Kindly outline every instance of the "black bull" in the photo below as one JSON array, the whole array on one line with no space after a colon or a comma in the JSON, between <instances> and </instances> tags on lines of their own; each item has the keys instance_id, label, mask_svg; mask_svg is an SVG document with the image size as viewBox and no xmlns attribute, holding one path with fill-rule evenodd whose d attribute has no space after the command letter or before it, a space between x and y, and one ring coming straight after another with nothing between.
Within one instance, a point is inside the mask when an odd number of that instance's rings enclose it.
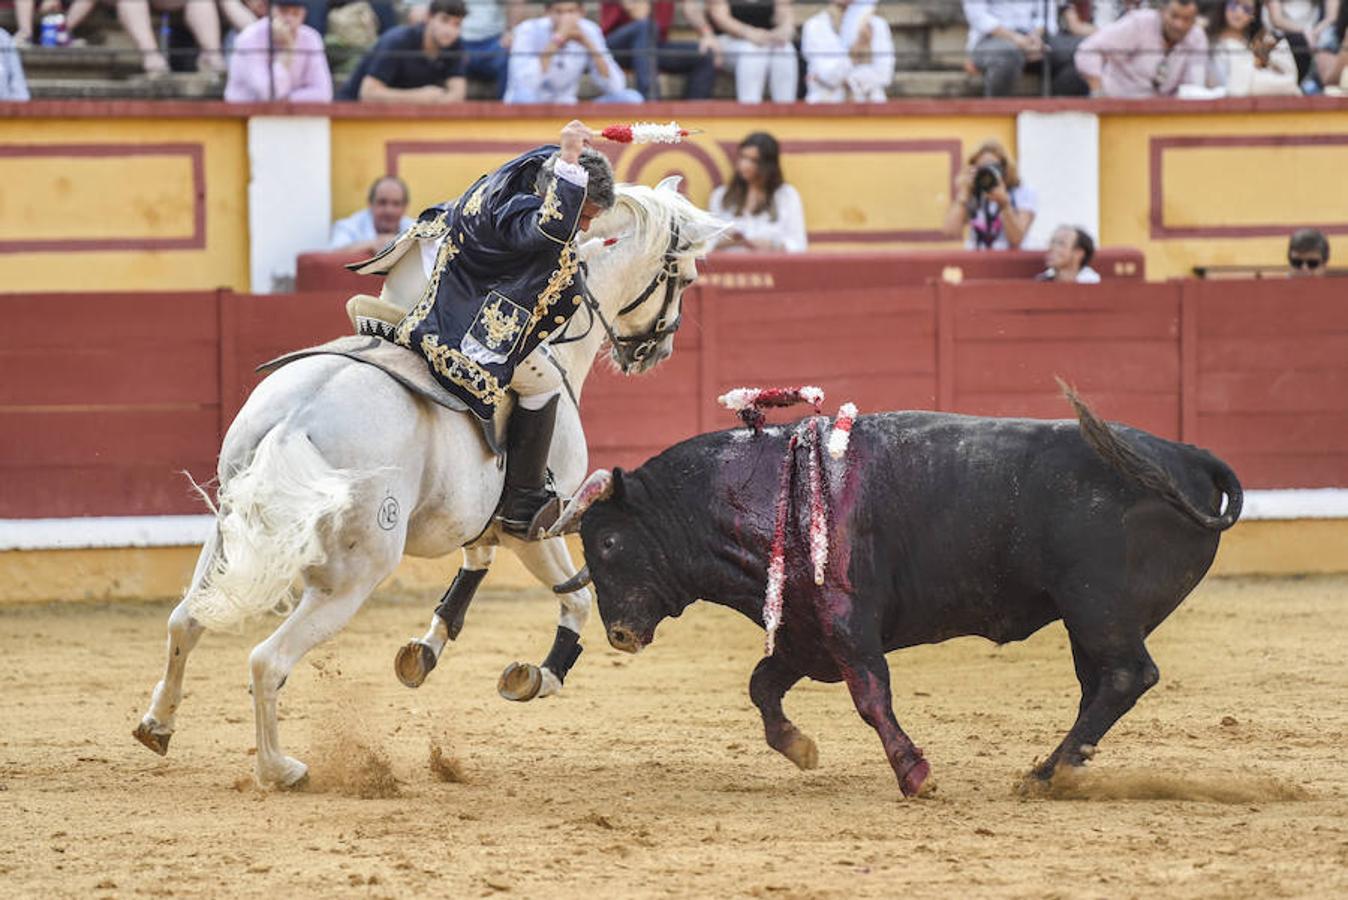
<instances>
[{"instance_id":1,"label":"black bull","mask_svg":"<svg viewBox=\"0 0 1348 900\"><path fill-rule=\"evenodd\" d=\"M843 463L826 460L826 491L831 508L829 561L823 586L815 586L808 545L808 478L796 476L787 542L784 608L775 651L758 662L749 682L750 696L762 715L767 743L804 769L817 765L816 745L784 716L781 698L801 677L846 682L860 716L877 731L904 795L918 794L931 769L894 716L885 651L972 634L1000 643L1022 640L1054 620L1064 620L1082 693L1078 715L1066 737L1033 774L1049 780L1059 764L1082 765L1111 726L1159 679L1144 642L1209 570L1222 531L1237 521L1243 496L1232 469L1204 450L1162 439L1141 430L1102 423L1069 392L1080 422L980 418L921 411L859 416ZM675 445L631 472L615 471L599 501L584 512L580 530L600 612L614 647L633 652L652 641L657 624L701 598L730 607L761 623L777 492L789 428L753 434L742 429L698 436ZM807 471L802 445L796 472Z\"/></svg>"}]
</instances>

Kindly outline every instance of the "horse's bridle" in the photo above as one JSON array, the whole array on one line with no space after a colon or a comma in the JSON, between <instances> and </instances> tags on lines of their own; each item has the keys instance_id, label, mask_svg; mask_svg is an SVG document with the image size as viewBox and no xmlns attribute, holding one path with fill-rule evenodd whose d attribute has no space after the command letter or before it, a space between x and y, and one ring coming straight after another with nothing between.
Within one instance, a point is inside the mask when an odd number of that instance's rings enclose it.
<instances>
[{"instance_id":1,"label":"horse's bridle","mask_svg":"<svg viewBox=\"0 0 1348 900\"><path fill-rule=\"evenodd\" d=\"M680 247L680 230L676 222L671 227L670 239L660 269L645 288L636 298L620 309L615 318L621 317L635 310L649 299L663 283L665 290L662 306L650 329L643 333L629 336L619 335L594 298L587 284L583 284L582 294L585 305L592 319L583 333L575 337L564 336L553 341L554 345L581 340L589 334L595 318L600 322L614 348L620 369L625 373L648 357L665 338L676 333L681 323L681 313L671 322L666 321L675 298L692 282L679 276L679 257L688 251L689 246Z\"/></svg>"}]
</instances>

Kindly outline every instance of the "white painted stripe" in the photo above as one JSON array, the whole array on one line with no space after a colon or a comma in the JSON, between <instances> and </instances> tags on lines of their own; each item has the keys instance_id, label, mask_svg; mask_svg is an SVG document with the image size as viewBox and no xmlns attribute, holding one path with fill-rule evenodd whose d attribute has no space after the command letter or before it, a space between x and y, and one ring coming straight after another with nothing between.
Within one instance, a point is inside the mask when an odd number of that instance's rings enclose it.
<instances>
[{"instance_id":1,"label":"white painted stripe","mask_svg":"<svg viewBox=\"0 0 1348 900\"><path fill-rule=\"evenodd\" d=\"M290 290L296 273L296 254L327 246L331 225L331 121L323 117L278 116L255 116L248 119L249 184L248 201L251 288L255 294Z\"/></svg>"},{"instance_id":2,"label":"white painted stripe","mask_svg":"<svg viewBox=\"0 0 1348 900\"><path fill-rule=\"evenodd\" d=\"M1054 229L1061 225L1075 225L1086 229L1099 245L1103 242L1100 227L1100 181L1101 163L1098 116L1090 113L1074 112L1044 113L1028 111L1017 115L1017 162L1023 183L1033 188L1038 196L1038 210L1030 231L1022 244L1022 249L1045 249Z\"/></svg>"},{"instance_id":3,"label":"white painted stripe","mask_svg":"<svg viewBox=\"0 0 1348 900\"><path fill-rule=\"evenodd\" d=\"M208 515L193 516L97 517L54 519L0 519L0 551L63 549L193 546L204 543L215 519ZM1246 492L1241 520L1348 519L1348 488L1260 490Z\"/></svg>"},{"instance_id":4,"label":"white painted stripe","mask_svg":"<svg viewBox=\"0 0 1348 900\"><path fill-rule=\"evenodd\" d=\"M1320 489L1253 490L1245 493L1242 519L1265 520L1348 518L1348 489L1338 488Z\"/></svg>"},{"instance_id":5,"label":"white painted stripe","mask_svg":"<svg viewBox=\"0 0 1348 900\"><path fill-rule=\"evenodd\" d=\"M214 524L214 517L210 515L185 516L101 517L46 519L0 519L0 551L25 550L112 548L187 546L199 545L204 542Z\"/></svg>"}]
</instances>

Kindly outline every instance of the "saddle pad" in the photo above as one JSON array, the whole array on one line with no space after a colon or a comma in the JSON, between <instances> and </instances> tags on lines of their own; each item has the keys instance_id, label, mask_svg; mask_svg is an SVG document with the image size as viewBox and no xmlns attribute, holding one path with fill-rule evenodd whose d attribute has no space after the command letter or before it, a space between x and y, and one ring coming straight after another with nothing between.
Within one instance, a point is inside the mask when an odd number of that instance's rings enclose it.
<instances>
[{"instance_id":1,"label":"saddle pad","mask_svg":"<svg viewBox=\"0 0 1348 900\"><path fill-rule=\"evenodd\" d=\"M514 404L503 404L494 422L483 422L471 413L466 405L437 382L431 375L423 358L413 351L380 338L367 335L353 335L339 338L324 344L284 354L257 367L258 373L269 373L295 360L316 355L337 355L378 368L417 396L450 410L463 413L478 423L485 443L492 452L500 457L504 451L504 425Z\"/></svg>"}]
</instances>

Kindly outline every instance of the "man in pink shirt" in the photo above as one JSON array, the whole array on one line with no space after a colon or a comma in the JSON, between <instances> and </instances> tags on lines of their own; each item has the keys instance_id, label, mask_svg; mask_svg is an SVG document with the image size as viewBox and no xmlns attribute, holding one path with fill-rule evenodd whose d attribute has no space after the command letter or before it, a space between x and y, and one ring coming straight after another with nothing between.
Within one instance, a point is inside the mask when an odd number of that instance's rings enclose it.
<instances>
[{"instance_id":1,"label":"man in pink shirt","mask_svg":"<svg viewBox=\"0 0 1348 900\"><path fill-rule=\"evenodd\" d=\"M1208 44L1204 29L1194 27L1199 12L1197 0L1167 0L1160 10L1138 9L1090 35L1078 48L1075 55L1076 69L1089 85L1092 96L1121 97L1175 96L1181 84L1205 85Z\"/></svg>"},{"instance_id":2,"label":"man in pink shirt","mask_svg":"<svg viewBox=\"0 0 1348 900\"><path fill-rule=\"evenodd\" d=\"M297 102L331 102L333 95L333 87L322 38L316 30L303 24L307 9L300 0L271 0L269 17L260 19L243 29L237 37L229 63L224 99L234 102L263 102L274 100Z\"/></svg>"}]
</instances>

